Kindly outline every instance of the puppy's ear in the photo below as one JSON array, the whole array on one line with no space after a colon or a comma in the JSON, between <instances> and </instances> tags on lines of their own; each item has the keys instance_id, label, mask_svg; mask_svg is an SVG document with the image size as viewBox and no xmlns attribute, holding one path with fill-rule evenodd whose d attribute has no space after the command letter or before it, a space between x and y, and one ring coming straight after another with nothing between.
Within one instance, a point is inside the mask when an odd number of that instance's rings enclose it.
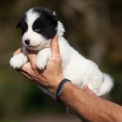
<instances>
[{"instance_id":1,"label":"puppy's ear","mask_svg":"<svg viewBox=\"0 0 122 122\"><path fill-rule=\"evenodd\" d=\"M16 28L19 28L21 24L21 21L19 21L16 26Z\"/></svg>"},{"instance_id":2,"label":"puppy's ear","mask_svg":"<svg viewBox=\"0 0 122 122\"><path fill-rule=\"evenodd\" d=\"M54 22L57 22L59 20L57 16L56 15L52 15L51 18Z\"/></svg>"},{"instance_id":3,"label":"puppy's ear","mask_svg":"<svg viewBox=\"0 0 122 122\"><path fill-rule=\"evenodd\" d=\"M55 23L57 23L58 19L57 14L56 16L55 12L51 12L53 13L45 13L45 15L47 19L47 20L51 20Z\"/></svg>"},{"instance_id":4,"label":"puppy's ear","mask_svg":"<svg viewBox=\"0 0 122 122\"><path fill-rule=\"evenodd\" d=\"M57 17L55 10L52 14L52 17L53 21L57 22L59 20L58 15Z\"/></svg>"},{"instance_id":5,"label":"puppy's ear","mask_svg":"<svg viewBox=\"0 0 122 122\"><path fill-rule=\"evenodd\" d=\"M53 15L57 16L56 15L56 12L54 10Z\"/></svg>"},{"instance_id":6,"label":"puppy's ear","mask_svg":"<svg viewBox=\"0 0 122 122\"><path fill-rule=\"evenodd\" d=\"M24 15L17 24L16 27L17 28L21 27L21 24L24 20L25 22L26 16L27 15Z\"/></svg>"}]
</instances>

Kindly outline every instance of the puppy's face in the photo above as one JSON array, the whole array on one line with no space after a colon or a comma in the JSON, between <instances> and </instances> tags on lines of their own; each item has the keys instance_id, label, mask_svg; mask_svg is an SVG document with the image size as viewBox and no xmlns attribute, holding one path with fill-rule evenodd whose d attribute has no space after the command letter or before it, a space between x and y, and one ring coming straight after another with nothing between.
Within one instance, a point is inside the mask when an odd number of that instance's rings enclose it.
<instances>
[{"instance_id":1,"label":"puppy's face","mask_svg":"<svg viewBox=\"0 0 122 122\"><path fill-rule=\"evenodd\" d=\"M40 7L31 9L25 13L25 14L22 18L17 25L17 28L20 27L22 32L22 42L25 47L30 49L33 50L39 51L40 50L46 47L48 47L50 46L50 42L51 40L57 32L58 19L56 15L52 11L42 8L38 8Z\"/></svg>"}]
</instances>

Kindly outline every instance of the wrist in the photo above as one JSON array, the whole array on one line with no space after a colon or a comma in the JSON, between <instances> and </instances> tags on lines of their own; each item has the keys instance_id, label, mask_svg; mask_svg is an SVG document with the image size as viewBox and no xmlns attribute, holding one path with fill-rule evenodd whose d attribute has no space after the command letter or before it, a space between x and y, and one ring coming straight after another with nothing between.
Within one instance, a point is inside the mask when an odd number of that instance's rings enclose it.
<instances>
[{"instance_id":1,"label":"wrist","mask_svg":"<svg viewBox=\"0 0 122 122\"><path fill-rule=\"evenodd\" d=\"M55 95L56 95L56 92L58 87L60 83L64 78L65 77L61 75L61 76L56 77L51 83L52 83L50 88L48 90Z\"/></svg>"},{"instance_id":2,"label":"wrist","mask_svg":"<svg viewBox=\"0 0 122 122\"><path fill-rule=\"evenodd\" d=\"M56 93L56 97L57 101L61 102L62 104L62 99L61 101L60 96L63 90L64 85L71 80L65 78L59 83Z\"/></svg>"}]
</instances>

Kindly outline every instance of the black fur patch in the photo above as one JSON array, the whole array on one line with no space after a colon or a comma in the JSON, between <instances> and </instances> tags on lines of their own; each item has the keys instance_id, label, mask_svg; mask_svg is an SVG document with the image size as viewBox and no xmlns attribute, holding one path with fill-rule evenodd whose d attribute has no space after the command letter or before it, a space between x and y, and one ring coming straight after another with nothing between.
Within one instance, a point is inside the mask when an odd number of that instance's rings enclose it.
<instances>
[{"instance_id":1,"label":"black fur patch","mask_svg":"<svg viewBox=\"0 0 122 122\"><path fill-rule=\"evenodd\" d=\"M39 7L35 7L34 9L33 7L33 12L35 12L39 14L41 16L35 20L32 26L33 31L34 31L40 34L46 38L47 39L53 38L57 32L56 27L57 29L58 22L58 18L57 16L53 14L53 12L45 8ZM26 20L26 15L24 15L18 23L16 27L18 28L20 27L22 31L22 35L28 30L28 26L25 20Z\"/></svg>"},{"instance_id":2,"label":"black fur patch","mask_svg":"<svg viewBox=\"0 0 122 122\"><path fill-rule=\"evenodd\" d=\"M26 20L26 15L24 15L18 23L16 27L19 28L20 27L22 32L22 36L28 29L28 26L25 20Z\"/></svg>"},{"instance_id":3,"label":"black fur patch","mask_svg":"<svg viewBox=\"0 0 122 122\"><path fill-rule=\"evenodd\" d=\"M40 17L36 19L34 23L33 24L33 30L36 31L34 30L39 29L38 33L39 33L47 39L53 38L55 35L57 31L56 29L58 22L58 17L55 15L53 15L53 12L47 9L39 7L37 7L33 9L33 11L39 13L40 15Z\"/></svg>"}]
</instances>

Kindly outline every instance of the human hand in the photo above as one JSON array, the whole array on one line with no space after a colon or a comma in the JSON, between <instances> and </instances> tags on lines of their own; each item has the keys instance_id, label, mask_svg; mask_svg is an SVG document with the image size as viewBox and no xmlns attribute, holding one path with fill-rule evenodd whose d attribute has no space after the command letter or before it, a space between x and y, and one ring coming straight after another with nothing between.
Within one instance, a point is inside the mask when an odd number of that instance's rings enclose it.
<instances>
[{"instance_id":1,"label":"human hand","mask_svg":"<svg viewBox=\"0 0 122 122\"><path fill-rule=\"evenodd\" d=\"M51 44L51 46L52 56L50 60L48 62L44 70L43 71L39 71L36 66L35 61L36 57L36 53L34 51L28 50L27 51L27 55L29 59L29 62L24 65L23 66L20 70L17 71L26 77L40 86L46 89L55 94L58 86L61 80L65 78L64 77L62 71L62 63L60 55L59 47L58 42L58 37L57 35L52 39ZM17 49L19 50L15 51L14 55L15 55L21 52L21 49Z\"/></svg>"},{"instance_id":2,"label":"human hand","mask_svg":"<svg viewBox=\"0 0 122 122\"><path fill-rule=\"evenodd\" d=\"M19 73L20 73L26 77L40 86L47 89L53 93L55 94L56 90L54 87L56 87L57 89L59 82L60 84L60 81L64 78L63 75L62 71L61 60L59 48L58 41L58 36L55 36L52 41L51 44L52 57L50 61L48 61L46 68L45 67L44 71L40 71L37 69L35 64L36 54L34 51L28 50L27 49L27 54L30 61L23 66L19 71L18 69ZM91 95L95 95L96 94L87 87L89 86L84 86L83 88L83 92L84 91L89 94ZM19 49L18 50L14 52L14 56L15 55L22 52L21 48Z\"/></svg>"}]
</instances>

